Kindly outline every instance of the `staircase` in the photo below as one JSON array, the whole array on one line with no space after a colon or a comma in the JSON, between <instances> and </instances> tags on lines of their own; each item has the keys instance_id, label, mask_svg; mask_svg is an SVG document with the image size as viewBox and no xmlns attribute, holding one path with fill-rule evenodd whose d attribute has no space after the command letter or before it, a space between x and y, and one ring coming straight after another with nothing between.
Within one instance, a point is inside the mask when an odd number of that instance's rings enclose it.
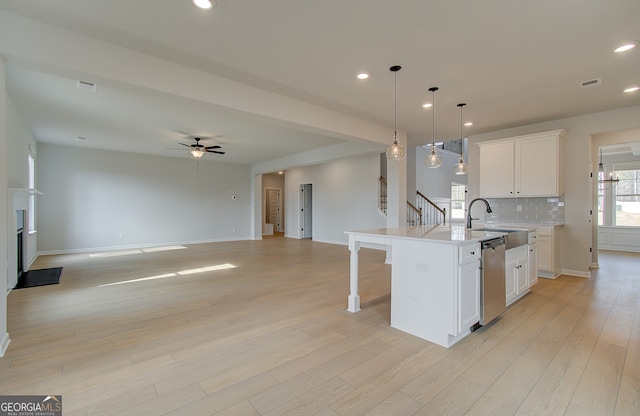
<instances>
[{"instance_id":1,"label":"staircase","mask_svg":"<svg viewBox=\"0 0 640 416\"><path fill-rule=\"evenodd\" d=\"M416 206L407 200L406 225L409 226L446 224L446 210L438 206L418 191L416 199ZM386 179L381 176L379 179L379 210L386 215L387 211L387 184Z\"/></svg>"}]
</instances>

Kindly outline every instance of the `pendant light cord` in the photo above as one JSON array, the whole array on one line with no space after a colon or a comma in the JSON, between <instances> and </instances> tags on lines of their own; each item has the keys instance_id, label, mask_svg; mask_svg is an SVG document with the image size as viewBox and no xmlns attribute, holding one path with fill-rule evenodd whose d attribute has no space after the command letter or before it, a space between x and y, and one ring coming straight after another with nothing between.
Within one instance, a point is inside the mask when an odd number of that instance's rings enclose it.
<instances>
[{"instance_id":1,"label":"pendant light cord","mask_svg":"<svg viewBox=\"0 0 640 416\"><path fill-rule=\"evenodd\" d=\"M432 92L432 153L435 149L435 92L440 88L436 87L432 87L428 90Z\"/></svg>"},{"instance_id":2,"label":"pendant light cord","mask_svg":"<svg viewBox=\"0 0 640 416\"><path fill-rule=\"evenodd\" d=\"M394 71L394 144L398 143L397 142L397 71Z\"/></svg>"},{"instance_id":3,"label":"pendant light cord","mask_svg":"<svg viewBox=\"0 0 640 416\"><path fill-rule=\"evenodd\" d=\"M460 107L460 140L461 138L460 145L461 152L460 153L460 157L463 158L463 141L464 137L462 136L464 135L463 130L463 107L467 104L465 103L461 103L457 105Z\"/></svg>"}]
</instances>

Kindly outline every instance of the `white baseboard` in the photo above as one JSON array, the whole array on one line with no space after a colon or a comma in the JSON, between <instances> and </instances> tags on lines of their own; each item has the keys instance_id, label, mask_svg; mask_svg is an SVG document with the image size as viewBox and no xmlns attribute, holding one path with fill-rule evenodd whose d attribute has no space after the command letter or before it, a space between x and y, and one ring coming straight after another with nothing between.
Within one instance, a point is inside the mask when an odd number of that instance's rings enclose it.
<instances>
[{"instance_id":1,"label":"white baseboard","mask_svg":"<svg viewBox=\"0 0 640 416\"><path fill-rule=\"evenodd\" d=\"M569 275L579 277L590 278L591 276L589 271L580 271L565 269L563 269L561 274Z\"/></svg>"},{"instance_id":2,"label":"white baseboard","mask_svg":"<svg viewBox=\"0 0 640 416\"><path fill-rule=\"evenodd\" d=\"M538 271L538 276L542 278L551 279L555 279L560 275L554 273L543 271Z\"/></svg>"},{"instance_id":3,"label":"white baseboard","mask_svg":"<svg viewBox=\"0 0 640 416\"><path fill-rule=\"evenodd\" d=\"M11 341L8 333L5 333L1 343L0 344L0 357L3 357Z\"/></svg>"},{"instance_id":4,"label":"white baseboard","mask_svg":"<svg viewBox=\"0 0 640 416\"><path fill-rule=\"evenodd\" d=\"M179 242L171 242L148 244L134 245L118 246L74 249L62 250L39 251L36 256L45 255L68 254L88 253L106 251L129 250L142 249L166 246L183 245L202 244L220 242L242 241L253 240L251 237L242 237L238 238L228 238L208 240L183 241Z\"/></svg>"}]
</instances>

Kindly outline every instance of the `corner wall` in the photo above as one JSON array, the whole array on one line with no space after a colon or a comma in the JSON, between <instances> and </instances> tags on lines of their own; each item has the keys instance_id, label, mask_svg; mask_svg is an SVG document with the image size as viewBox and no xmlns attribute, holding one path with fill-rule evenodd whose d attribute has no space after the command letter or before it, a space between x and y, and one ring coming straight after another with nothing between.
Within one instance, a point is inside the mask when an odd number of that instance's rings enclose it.
<instances>
[{"instance_id":1,"label":"corner wall","mask_svg":"<svg viewBox=\"0 0 640 416\"><path fill-rule=\"evenodd\" d=\"M308 167L287 170L285 177L286 237L299 238L298 232L300 228L299 207L299 184L313 183L313 241L347 245L348 240L345 231L369 229L386 227L386 220L378 211L378 180L380 173L380 157L378 153L351 157Z\"/></svg>"}]
</instances>

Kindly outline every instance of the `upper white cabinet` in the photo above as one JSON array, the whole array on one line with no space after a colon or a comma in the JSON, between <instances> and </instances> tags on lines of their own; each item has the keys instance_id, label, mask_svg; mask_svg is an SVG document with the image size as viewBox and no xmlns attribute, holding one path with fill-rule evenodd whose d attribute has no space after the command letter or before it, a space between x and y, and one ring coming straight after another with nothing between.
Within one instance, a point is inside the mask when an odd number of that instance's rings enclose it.
<instances>
[{"instance_id":1,"label":"upper white cabinet","mask_svg":"<svg viewBox=\"0 0 640 416\"><path fill-rule=\"evenodd\" d=\"M503 198L508 197L539 197L558 196L562 194L561 160L562 148L562 139L566 133L563 129L546 132L478 143L480 149L479 176L479 184L480 196L485 197Z\"/></svg>"}]
</instances>

